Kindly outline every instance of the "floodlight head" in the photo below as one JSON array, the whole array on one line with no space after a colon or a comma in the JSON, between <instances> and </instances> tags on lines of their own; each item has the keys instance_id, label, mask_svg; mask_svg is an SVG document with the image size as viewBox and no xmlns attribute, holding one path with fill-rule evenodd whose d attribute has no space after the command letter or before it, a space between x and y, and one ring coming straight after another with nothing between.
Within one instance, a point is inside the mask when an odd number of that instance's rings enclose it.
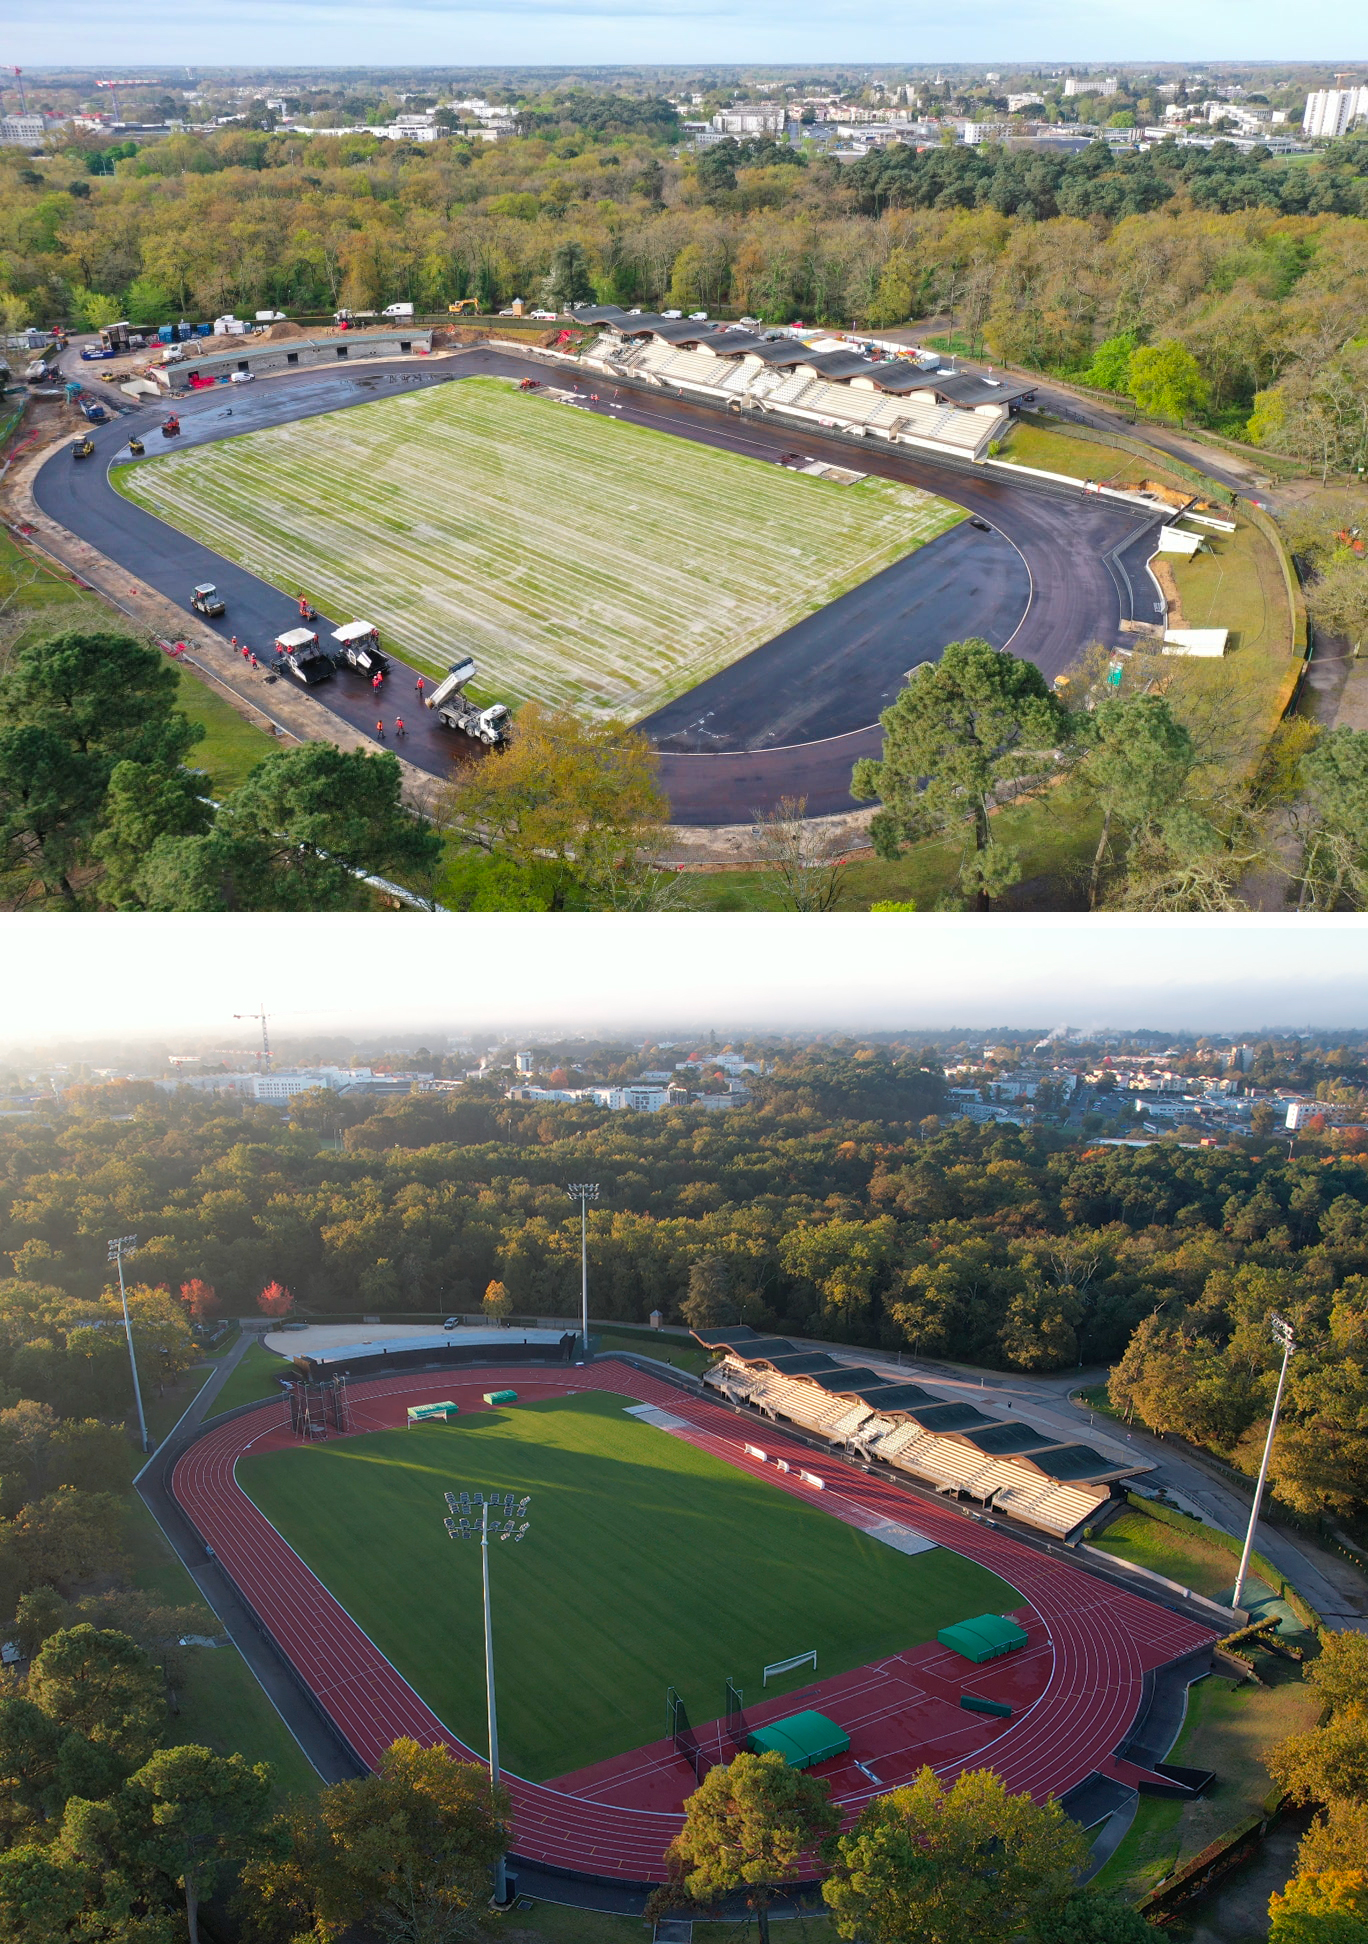
<instances>
[{"instance_id":1,"label":"floodlight head","mask_svg":"<svg viewBox=\"0 0 1368 1944\"><path fill-rule=\"evenodd\" d=\"M116 1262L121 1256L134 1252L137 1246L137 1235L129 1235L124 1237L109 1240L107 1247L107 1261Z\"/></svg>"},{"instance_id":2,"label":"floodlight head","mask_svg":"<svg viewBox=\"0 0 1368 1944\"><path fill-rule=\"evenodd\" d=\"M457 1500L455 1495L451 1491L444 1494L445 1502L450 1510L454 1513L457 1509Z\"/></svg>"},{"instance_id":3,"label":"floodlight head","mask_svg":"<svg viewBox=\"0 0 1368 1944\"><path fill-rule=\"evenodd\" d=\"M1293 1326L1277 1312L1269 1312L1269 1323L1272 1335L1281 1347L1288 1349L1294 1348L1294 1335Z\"/></svg>"},{"instance_id":4,"label":"floodlight head","mask_svg":"<svg viewBox=\"0 0 1368 1944\"><path fill-rule=\"evenodd\" d=\"M567 1184L566 1193L570 1199L586 1202L597 1200L600 1192L599 1183L579 1183Z\"/></svg>"},{"instance_id":5,"label":"floodlight head","mask_svg":"<svg viewBox=\"0 0 1368 1944\"><path fill-rule=\"evenodd\" d=\"M454 1535L457 1529L456 1519L448 1517L443 1520L443 1525L449 1535Z\"/></svg>"},{"instance_id":6,"label":"floodlight head","mask_svg":"<svg viewBox=\"0 0 1368 1944\"><path fill-rule=\"evenodd\" d=\"M520 1518L525 1514L530 1504L530 1495L525 1495L518 1503L516 1509L516 1515Z\"/></svg>"}]
</instances>

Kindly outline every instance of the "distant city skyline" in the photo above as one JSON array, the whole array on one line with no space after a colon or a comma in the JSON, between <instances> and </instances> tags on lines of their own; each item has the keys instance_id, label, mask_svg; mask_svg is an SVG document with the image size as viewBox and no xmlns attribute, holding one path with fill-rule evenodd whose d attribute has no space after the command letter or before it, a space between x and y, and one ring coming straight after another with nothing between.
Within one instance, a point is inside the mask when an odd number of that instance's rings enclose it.
<instances>
[{"instance_id":1,"label":"distant city skyline","mask_svg":"<svg viewBox=\"0 0 1368 1944\"><path fill-rule=\"evenodd\" d=\"M1215 0L1200 10L1163 0L1147 7L1066 0L989 0L973 10L911 15L905 24L855 0L755 0L743 8L680 9L666 0L501 0L499 5L458 6L410 0L381 9L321 0L247 0L233 12L207 18L164 0L150 0L118 20L118 62L223 64L316 63L325 48L327 65L420 63L465 65L524 63L531 47L543 63L699 63L701 46L723 62L887 62L1310 61L1363 59L1344 43L1365 44L1365 29L1352 27L1352 14L1319 0L1291 12L1266 0ZM12 0L5 41L6 61L65 63L76 49L108 38L111 16L91 0Z\"/></svg>"},{"instance_id":2,"label":"distant city skyline","mask_svg":"<svg viewBox=\"0 0 1368 1944\"><path fill-rule=\"evenodd\" d=\"M22 917L0 920L0 943L10 1001L0 1032L1 1048L101 1038L236 1037L232 1015L255 1012L263 998L281 1037L445 1029L549 1035L605 1028L625 1033L888 1031L1030 1026L1229 1033L1368 1028L1368 920L1357 917L1099 915L1031 918L928 913L842 916L473 914L437 919L315 915Z\"/></svg>"}]
</instances>

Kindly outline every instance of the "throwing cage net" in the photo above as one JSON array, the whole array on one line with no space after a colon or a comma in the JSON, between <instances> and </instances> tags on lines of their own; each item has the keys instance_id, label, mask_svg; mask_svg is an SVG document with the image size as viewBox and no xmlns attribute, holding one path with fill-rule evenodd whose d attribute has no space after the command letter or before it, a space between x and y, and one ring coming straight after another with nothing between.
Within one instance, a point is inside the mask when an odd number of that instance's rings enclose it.
<instances>
[{"instance_id":1,"label":"throwing cage net","mask_svg":"<svg viewBox=\"0 0 1368 1944\"><path fill-rule=\"evenodd\" d=\"M701 1783L712 1764L702 1752L698 1739L690 1724L685 1704L674 1689L667 1689L667 1730L676 1750L691 1765L697 1782Z\"/></svg>"},{"instance_id":2,"label":"throwing cage net","mask_svg":"<svg viewBox=\"0 0 1368 1944\"><path fill-rule=\"evenodd\" d=\"M727 1678L725 1686L725 1721L727 1738L738 1752L744 1749L749 1732L743 1710L744 1692L739 1689L731 1678Z\"/></svg>"},{"instance_id":3,"label":"throwing cage net","mask_svg":"<svg viewBox=\"0 0 1368 1944\"><path fill-rule=\"evenodd\" d=\"M351 1430L351 1415L346 1378L341 1376L320 1382L300 1381L290 1386L287 1396L290 1427L296 1437L306 1440L319 1440Z\"/></svg>"}]
</instances>

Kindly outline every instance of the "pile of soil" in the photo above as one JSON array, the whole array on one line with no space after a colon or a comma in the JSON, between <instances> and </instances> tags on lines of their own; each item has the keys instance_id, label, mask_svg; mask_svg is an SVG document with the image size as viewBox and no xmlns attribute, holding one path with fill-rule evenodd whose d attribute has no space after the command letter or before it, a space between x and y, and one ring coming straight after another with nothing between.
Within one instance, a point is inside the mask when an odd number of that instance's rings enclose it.
<instances>
[{"instance_id":1,"label":"pile of soil","mask_svg":"<svg viewBox=\"0 0 1368 1944\"><path fill-rule=\"evenodd\" d=\"M490 342L490 334L489 330L462 326L439 326L433 330L431 343L434 350L459 345L470 345Z\"/></svg>"},{"instance_id":2,"label":"pile of soil","mask_svg":"<svg viewBox=\"0 0 1368 1944\"><path fill-rule=\"evenodd\" d=\"M272 324L261 333L261 338L266 341L276 341L302 338L308 335L300 326L288 320L281 320Z\"/></svg>"}]
</instances>

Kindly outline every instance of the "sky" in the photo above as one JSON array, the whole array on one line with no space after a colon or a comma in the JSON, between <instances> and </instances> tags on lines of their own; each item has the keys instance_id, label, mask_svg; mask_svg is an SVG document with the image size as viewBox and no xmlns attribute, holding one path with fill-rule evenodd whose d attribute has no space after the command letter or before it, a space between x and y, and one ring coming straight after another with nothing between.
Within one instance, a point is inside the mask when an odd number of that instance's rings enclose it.
<instances>
[{"instance_id":1,"label":"sky","mask_svg":"<svg viewBox=\"0 0 1368 1944\"><path fill-rule=\"evenodd\" d=\"M256 1028L232 1020L265 1004L278 1036L417 1028L538 1035L607 1029L653 1035L1036 1026L1248 1033L1264 1029L1368 1028L1368 920L1351 917L984 917L963 914L727 915L501 914L427 917L270 914L216 917L99 914L0 918L0 957L7 997L0 1042L11 1048L87 1038L150 1039L173 1051L177 1036L253 1041Z\"/></svg>"},{"instance_id":2,"label":"sky","mask_svg":"<svg viewBox=\"0 0 1368 1944\"><path fill-rule=\"evenodd\" d=\"M138 7L114 12L92 0L9 0L4 60L34 65L99 62L101 49L119 68L138 63L329 65L430 64L444 66L538 63L573 65L612 63L1034 62L1258 60L1349 61L1363 57L1368 40L1362 11L1314 0L1294 9L1270 0L1209 0L1202 6L1163 0L982 0L975 6L891 9L861 0L751 0L742 8L701 0L683 8L674 0L503 0L496 6L417 0L381 5L334 5L325 0L243 0L228 9L187 8L178 0L142 0Z\"/></svg>"}]
</instances>

